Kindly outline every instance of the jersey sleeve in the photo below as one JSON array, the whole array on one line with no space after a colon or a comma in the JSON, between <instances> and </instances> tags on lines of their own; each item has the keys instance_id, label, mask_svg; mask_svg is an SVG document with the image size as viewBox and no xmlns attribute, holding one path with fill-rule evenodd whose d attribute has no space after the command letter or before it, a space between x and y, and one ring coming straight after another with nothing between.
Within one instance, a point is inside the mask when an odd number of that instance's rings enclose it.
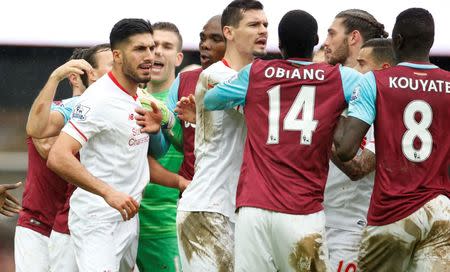
<instances>
[{"instance_id":1,"label":"jersey sleeve","mask_svg":"<svg viewBox=\"0 0 450 272\"><path fill-rule=\"evenodd\" d=\"M79 142L83 147L89 139L95 135L107 129L108 129L107 121L108 119L105 109L104 111L105 106L100 103L101 101L97 98L86 96L79 99L77 104L73 109L72 114L70 119L63 129L63 131L68 134Z\"/></svg>"},{"instance_id":2,"label":"jersey sleeve","mask_svg":"<svg viewBox=\"0 0 450 272\"><path fill-rule=\"evenodd\" d=\"M340 66L340 70L343 88L345 100L346 100L348 104L351 99L354 88L355 89L362 77L362 74L355 70L351 68L343 66Z\"/></svg>"},{"instance_id":3,"label":"jersey sleeve","mask_svg":"<svg viewBox=\"0 0 450 272\"><path fill-rule=\"evenodd\" d=\"M64 119L64 124L65 124L69 121L72 111L72 109L69 109L63 106L59 105L52 104L51 107L51 111L59 112L63 117Z\"/></svg>"},{"instance_id":4,"label":"jersey sleeve","mask_svg":"<svg viewBox=\"0 0 450 272\"><path fill-rule=\"evenodd\" d=\"M178 101L178 93L179 89L180 79L179 80L180 75L178 75L175 80L172 84L169 90L169 93L166 102L166 104L169 110L172 111L177 117L177 115L174 111L176 107L176 105Z\"/></svg>"},{"instance_id":5,"label":"jersey sleeve","mask_svg":"<svg viewBox=\"0 0 450 272\"><path fill-rule=\"evenodd\" d=\"M370 125L372 125L375 119L376 111L375 107L376 99L376 83L374 74L371 72L367 72L362 78L359 83L353 91L349 105L348 116L360 119Z\"/></svg>"},{"instance_id":6,"label":"jersey sleeve","mask_svg":"<svg viewBox=\"0 0 450 272\"><path fill-rule=\"evenodd\" d=\"M51 107L51 111L55 111L60 113L63 116L64 120L64 124L67 124L71 116L73 108L77 102L79 97L74 97L64 101L61 104L57 105L53 103L52 103Z\"/></svg>"},{"instance_id":7,"label":"jersey sleeve","mask_svg":"<svg viewBox=\"0 0 450 272\"><path fill-rule=\"evenodd\" d=\"M243 68L237 75L232 77L228 80L217 85L206 93L204 100L205 110L220 110L233 108L237 106L245 106L245 100L249 83L249 75L252 64L249 64Z\"/></svg>"},{"instance_id":8,"label":"jersey sleeve","mask_svg":"<svg viewBox=\"0 0 450 272\"><path fill-rule=\"evenodd\" d=\"M170 144L167 138L166 139L167 136L163 134L161 130L159 132L154 134L150 134L150 141L148 150L148 154L157 159L158 159L165 155L167 152L170 146Z\"/></svg>"}]
</instances>

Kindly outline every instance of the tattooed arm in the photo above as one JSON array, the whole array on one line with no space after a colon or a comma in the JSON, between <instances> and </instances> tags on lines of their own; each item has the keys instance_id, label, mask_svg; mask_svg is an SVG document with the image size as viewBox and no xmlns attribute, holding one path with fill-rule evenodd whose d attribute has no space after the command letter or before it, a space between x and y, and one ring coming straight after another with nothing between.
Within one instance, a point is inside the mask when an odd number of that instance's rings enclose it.
<instances>
[{"instance_id":1,"label":"tattooed arm","mask_svg":"<svg viewBox=\"0 0 450 272\"><path fill-rule=\"evenodd\" d=\"M371 150L365 149L360 153L362 154L357 155L351 160L347 162L343 162L336 156L334 147L333 145L331 159L334 164L342 171L352 180L355 181L360 179L375 170L376 161L375 160L375 155Z\"/></svg>"}]
</instances>

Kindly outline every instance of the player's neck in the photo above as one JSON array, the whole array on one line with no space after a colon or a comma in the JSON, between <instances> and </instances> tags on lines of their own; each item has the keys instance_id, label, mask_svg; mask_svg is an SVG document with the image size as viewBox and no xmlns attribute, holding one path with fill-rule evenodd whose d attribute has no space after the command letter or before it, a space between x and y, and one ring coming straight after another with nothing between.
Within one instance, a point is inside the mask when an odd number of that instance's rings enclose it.
<instances>
[{"instance_id":1,"label":"player's neck","mask_svg":"<svg viewBox=\"0 0 450 272\"><path fill-rule=\"evenodd\" d=\"M343 66L344 66L352 68L356 66L357 65L357 61L356 58L354 58L350 56L349 56L343 64Z\"/></svg>"},{"instance_id":2,"label":"player's neck","mask_svg":"<svg viewBox=\"0 0 450 272\"><path fill-rule=\"evenodd\" d=\"M79 88L72 88L73 92L72 90L72 97L83 95L81 94L85 91Z\"/></svg>"},{"instance_id":3,"label":"player's neck","mask_svg":"<svg viewBox=\"0 0 450 272\"><path fill-rule=\"evenodd\" d=\"M357 64L357 57L359 53L361 46L361 44L356 44L358 45L350 46L349 49L349 54L343 65L344 66L352 68L356 66Z\"/></svg>"},{"instance_id":4,"label":"player's neck","mask_svg":"<svg viewBox=\"0 0 450 272\"><path fill-rule=\"evenodd\" d=\"M248 55L240 53L238 50L229 50L228 47L225 53L224 58L228 63L233 70L238 71L242 69L243 67L252 62L254 58L253 55Z\"/></svg>"},{"instance_id":5,"label":"player's neck","mask_svg":"<svg viewBox=\"0 0 450 272\"><path fill-rule=\"evenodd\" d=\"M406 55L402 56L398 56L398 63L405 62L413 62L424 63L428 63L430 62L429 57L428 55L424 56L409 56Z\"/></svg>"},{"instance_id":6,"label":"player's neck","mask_svg":"<svg viewBox=\"0 0 450 272\"><path fill-rule=\"evenodd\" d=\"M137 89L138 85L138 83L131 80L127 77L120 71L114 67L113 67L112 71L111 71L114 76L119 84L126 90L128 94L132 96L136 96Z\"/></svg>"}]
</instances>

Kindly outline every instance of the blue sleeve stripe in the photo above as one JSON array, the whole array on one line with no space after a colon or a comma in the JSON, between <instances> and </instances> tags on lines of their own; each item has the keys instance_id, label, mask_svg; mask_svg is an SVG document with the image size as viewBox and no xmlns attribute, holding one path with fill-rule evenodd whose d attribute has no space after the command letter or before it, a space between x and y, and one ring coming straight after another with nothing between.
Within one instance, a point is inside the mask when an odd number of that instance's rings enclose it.
<instances>
[{"instance_id":1,"label":"blue sleeve stripe","mask_svg":"<svg viewBox=\"0 0 450 272\"><path fill-rule=\"evenodd\" d=\"M207 92L204 99L204 105L207 110L220 110L233 108L239 105L245 105L245 100L249 83L249 77L251 66L253 64L248 64L235 76L228 80L217 85L212 89Z\"/></svg>"},{"instance_id":2,"label":"blue sleeve stripe","mask_svg":"<svg viewBox=\"0 0 450 272\"><path fill-rule=\"evenodd\" d=\"M178 74L178 75L172 84L169 90L169 93L166 102L166 104L169 110L173 112L175 115L176 117L176 113L174 111L176 107L176 103L178 102L178 93L180 81L180 74Z\"/></svg>"},{"instance_id":3,"label":"blue sleeve stripe","mask_svg":"<svg viewBox=\"0 0 450 272\"><path fill-rule=\"evenodd\" d=\"M376 82L374 74L371 72L367 72L363 77L357 87L354 89L351 100L349 104L348 115L359 119L365 122L370 125L374 122L376 114Z\"/></svg>"}]
</instances>

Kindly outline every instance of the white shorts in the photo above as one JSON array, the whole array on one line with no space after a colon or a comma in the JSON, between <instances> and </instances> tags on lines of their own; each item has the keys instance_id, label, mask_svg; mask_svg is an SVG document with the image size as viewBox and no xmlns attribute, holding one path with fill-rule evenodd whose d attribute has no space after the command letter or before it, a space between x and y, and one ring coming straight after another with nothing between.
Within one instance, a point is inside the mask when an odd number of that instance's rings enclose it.
<instances>
[{"instance_id":1,"label":"white shorts","mask_svg":"<svg viewBox=\"0 0 450 272\"><path fill-rule=\"evenodd\" d=\"M49 241L49 249L50 267L50 271L53 272L63 271L68 272L78 272L78 268L76 262L73 243L70 235L62 233L52 230Z\"/></svg>"},{"instance_id":2,"label":"white shorts","mask_svg":"<svg viewBox=\"0 0 450 272\"><path fill-rule=\"evenodd\" d=\"M356 262L361 241L362 229L361 231L345 230L334 228L326 227L326 236L327 246L329 251L331 272L356 272L357 267Z\"/></svg>"},{"instance_id":3,"label":"white shorts","mask_svg":"<svg viewBox=\"0 0 450 272\"><path fill-rule=\"evenodd\" d=\"M128 272L132 270L135 265L136 255L137 257L138 232L139 224L137 215L128 221L110 222L102 222L86 221L77 216L73 211L69 211L69 227L75 251L76 259L79 271L87 272L108 271L114 272L119 271Z\"/></svg>"},{"instance_id":4,"label":"white shorts","mask_svg":"<svg viewBox=\"0 0 450 272\"><path fill-rule=\"evenodd\" d=\"M235 255L235 272L252 271L262 272L283 271L329 271L328 251L324 240L325 232L325 216L323 211L307 215L295 215L276 212L250 207L243 207L239 209L236 222Z\"/></svg>"},{"instance_id":5,"label":"white shorts","mask_svg":"<svg viewBox=\"0 0 450 272\"><path fill-rule=\"evenodd\" d=\"M183 272L193 272L206 271L211 272L218 271L229 272L233 271L234 255L234 224L225 216L221 214L212 212L192 212L178 211L176 220L177 222L177 235L179 251Z\"/></svg>"},{"instance_id":6,"label":"white shorts","mask_svg":"<svg viewBox=\"0 0 450 272\"><path fill-rule=\"evenodd\" d=\"M15 232L14 250L15 266L16 272L27 272L31 271L36 272L49 272L49 256L48 247L49 239L48 237L30 229L21 226L17 226Z\"/></svg>"},{"instance_id":7,"label":"white shorts","mask_svg":"<svg viewBox=\"0 0 450 272\"><path fill-rule=\"evenodd\" d=\"M390 224L381 226L367 226L363 232L361 246L358 258L358 271L394 271L399 272L406 271L411 272L415 271L419 272L430 271L450 271L450 199L440 194L439 196L429 201L421 208L407 217Z\"/></svg>"}]
</instances>

